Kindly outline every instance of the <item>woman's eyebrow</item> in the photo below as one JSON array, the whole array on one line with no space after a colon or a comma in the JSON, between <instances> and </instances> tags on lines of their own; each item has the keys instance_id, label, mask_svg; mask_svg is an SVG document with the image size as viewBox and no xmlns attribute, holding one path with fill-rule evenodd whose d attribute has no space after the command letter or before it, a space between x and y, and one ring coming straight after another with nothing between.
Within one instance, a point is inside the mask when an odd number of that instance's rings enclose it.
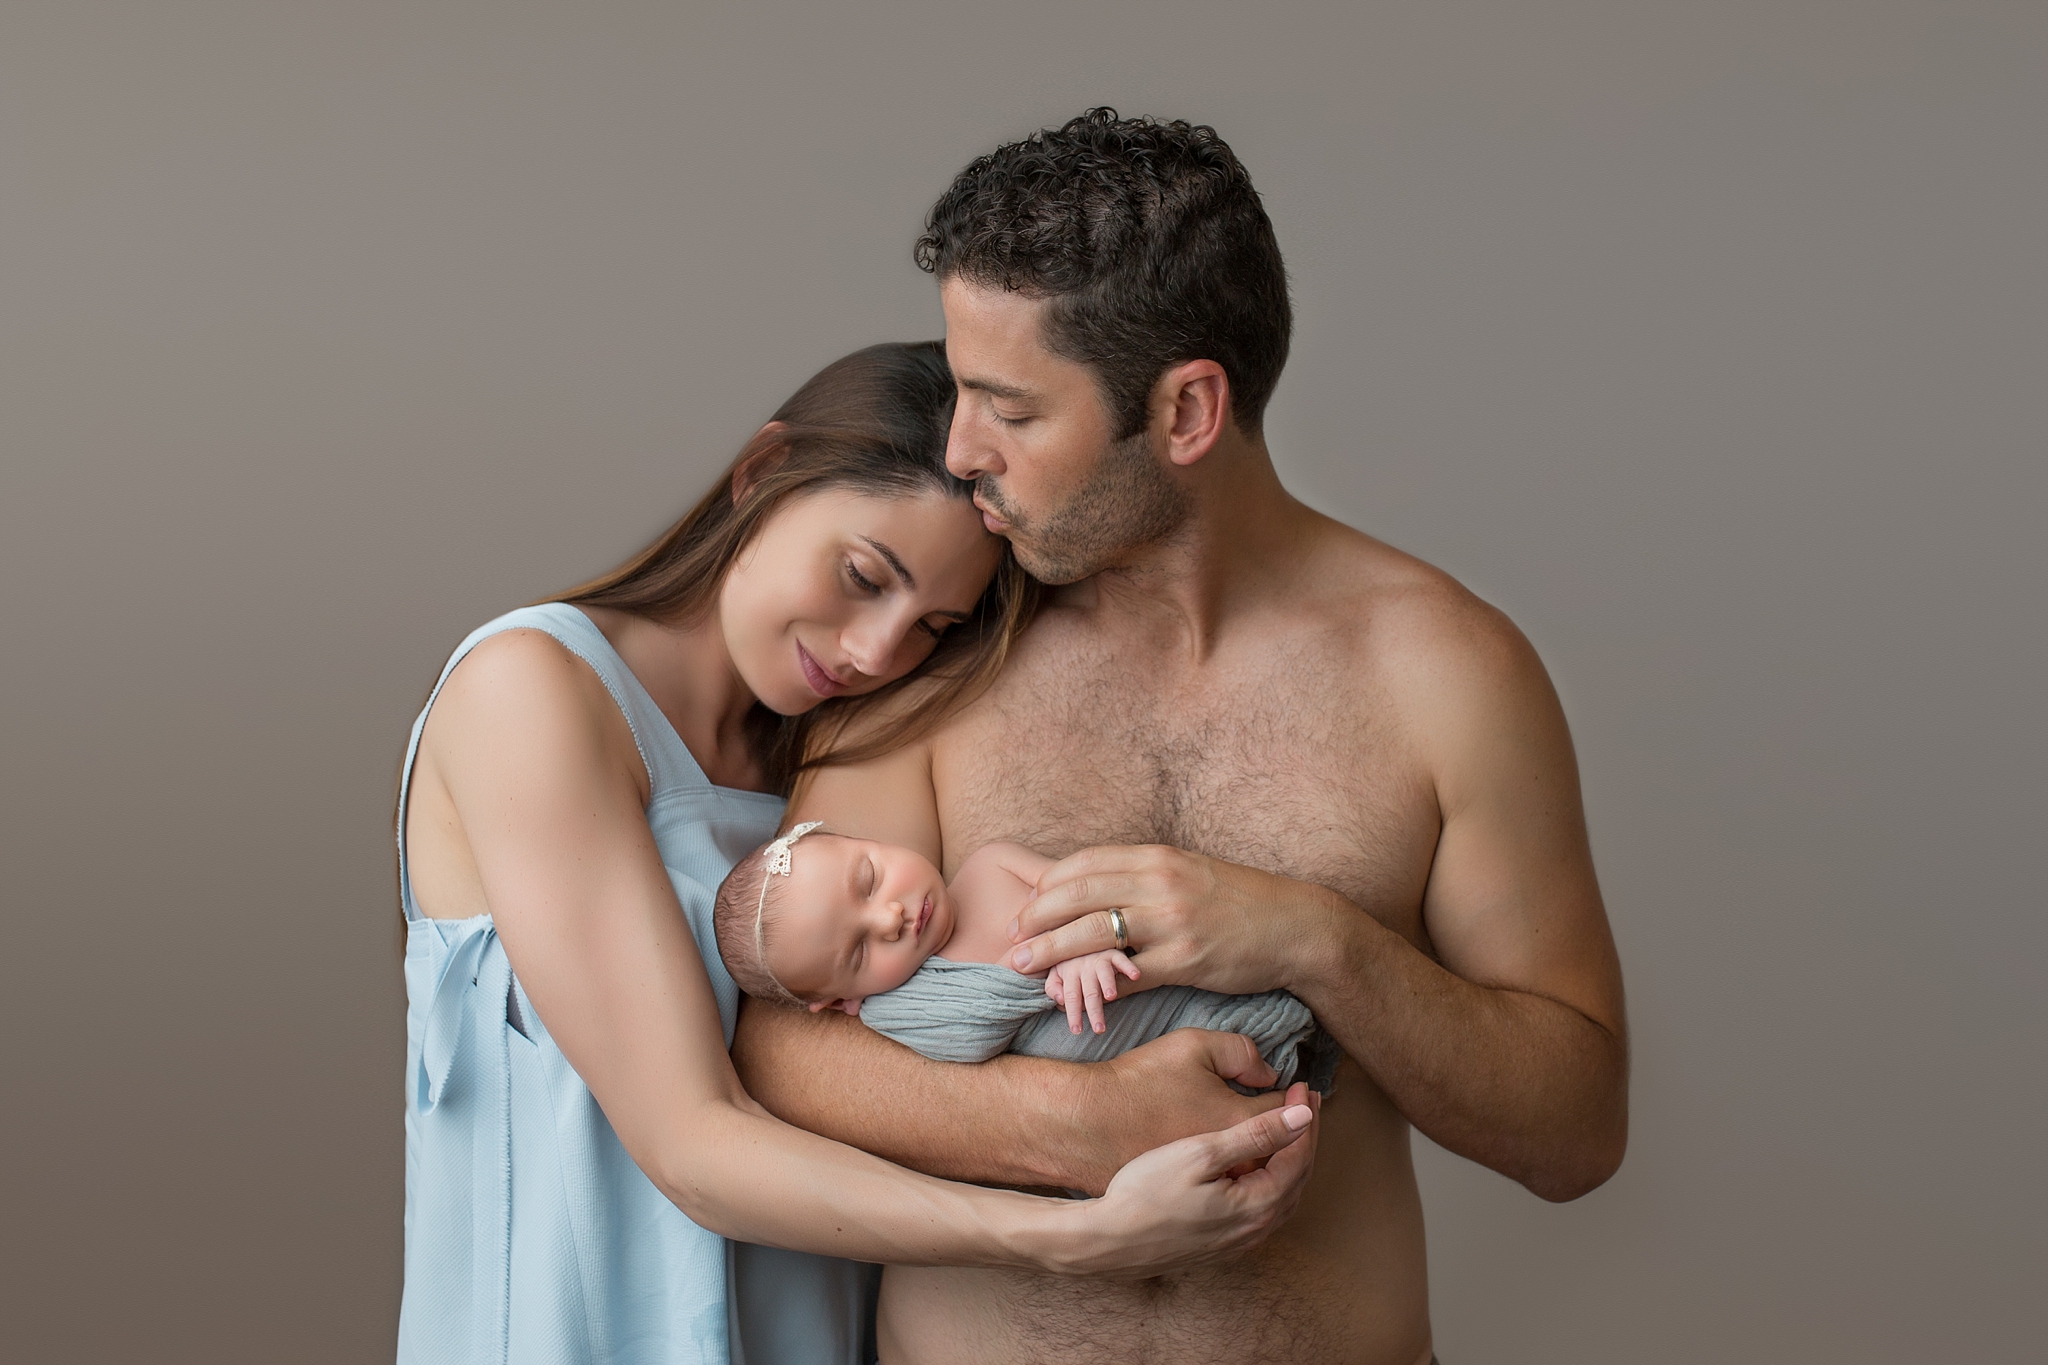
<instances>
[{"instance_id":1,"label":"woman's eyebrow","mask_svg":"<svg viewBox=\"0 0 2048 1365\"><path fill-rule=\"evenodd\" d=\"M915 578L901 559L891 548L874 538L863 535L859 537L879 553L908 587L914 590L916 586Z\"/></svg>"},{"instance_id":2,"label":"woman's eyebrow","mask_svg":"<svg viewBox=\"0 0 2048 1365\"><path fill-rule=\"evenodd\" d=\"M879 552L910 589L915 590L916 584L914 576L896 553L885 544L863 534L860 539ZM956 622L964 622L972 619L972 612L938 610L930 614L946 617Z\"/></svg>"}]
</instances>

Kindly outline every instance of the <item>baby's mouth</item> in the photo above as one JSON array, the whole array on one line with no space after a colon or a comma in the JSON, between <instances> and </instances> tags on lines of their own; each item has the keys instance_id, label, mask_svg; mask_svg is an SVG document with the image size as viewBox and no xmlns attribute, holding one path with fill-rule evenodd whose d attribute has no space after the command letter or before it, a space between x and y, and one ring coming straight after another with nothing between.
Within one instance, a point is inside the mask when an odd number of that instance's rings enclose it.
<instances>
[{"instance_id":1,"label":"baby's mouth","mask_svg":"<svg viewBox=\"0 0 2048 1365\"><path fill-rule=\"evenodd\" d=\"M929 895L924 899L913 929L913 937L920 939L930 919L933 907L931 899Z\"/></svg>"}]
</instances>

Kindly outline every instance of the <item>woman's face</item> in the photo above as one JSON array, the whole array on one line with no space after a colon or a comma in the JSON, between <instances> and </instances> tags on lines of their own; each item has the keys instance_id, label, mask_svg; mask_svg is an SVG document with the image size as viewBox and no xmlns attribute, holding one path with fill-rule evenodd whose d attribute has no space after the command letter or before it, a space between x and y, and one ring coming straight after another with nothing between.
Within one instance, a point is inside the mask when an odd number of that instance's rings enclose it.
<instances>
[{"instance_id":1,"label":"woman's face","mask_svg":"<svg viewBox=\"0 0 2048 1365\"><path fill-rule=\"evenodd\" d=\"M909 672L927 657L946 628L968 618L998 565L1004 542L988 533L972 503L937 492L883 496L836 488L790 497L777 508L727 572L719 597L719 624L734 666L753 695L771 710L788 716L805 712L831 696L869 692Z\"/></svg>"}]
</instances>

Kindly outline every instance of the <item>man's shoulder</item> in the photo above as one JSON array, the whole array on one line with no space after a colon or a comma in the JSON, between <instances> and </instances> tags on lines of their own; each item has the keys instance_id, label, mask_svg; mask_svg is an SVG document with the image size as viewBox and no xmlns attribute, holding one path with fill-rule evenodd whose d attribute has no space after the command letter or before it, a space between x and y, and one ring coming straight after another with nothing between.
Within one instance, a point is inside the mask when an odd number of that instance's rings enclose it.
<instances>
[{"instance_id":1,"label":"man's shoulder","mask_svg":"<svg viewBox=\"0 0 2048 1365\"><path fill-rule=\"evenodd\" d=\"M1332 521L1316 545L1303 576L1314 588L1303 596L1313 625L1348 643L1375 672L1456 669L1489 671L1512 666L1529 645L1510 618L1444 570L1351 527Z\"/></svg>"}]
</instances>

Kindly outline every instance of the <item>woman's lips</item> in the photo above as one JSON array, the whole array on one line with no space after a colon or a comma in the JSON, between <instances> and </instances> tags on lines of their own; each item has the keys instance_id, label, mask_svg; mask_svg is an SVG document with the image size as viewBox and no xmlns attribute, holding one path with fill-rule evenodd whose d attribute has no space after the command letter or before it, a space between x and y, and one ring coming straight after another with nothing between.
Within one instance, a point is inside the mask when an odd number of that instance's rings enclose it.
<instances>
[{"instance_id":1,"label":"woman's lips","mask_svg":"<svg viewBox=\"0 0 2048 1365\"><path fill-rule=\"evenodd\" d=\"M829 698L846 690L846 685L823 668L799 642L796 646L802 670L810 686L822 697Z\"/></svg>"}]
</instances>

